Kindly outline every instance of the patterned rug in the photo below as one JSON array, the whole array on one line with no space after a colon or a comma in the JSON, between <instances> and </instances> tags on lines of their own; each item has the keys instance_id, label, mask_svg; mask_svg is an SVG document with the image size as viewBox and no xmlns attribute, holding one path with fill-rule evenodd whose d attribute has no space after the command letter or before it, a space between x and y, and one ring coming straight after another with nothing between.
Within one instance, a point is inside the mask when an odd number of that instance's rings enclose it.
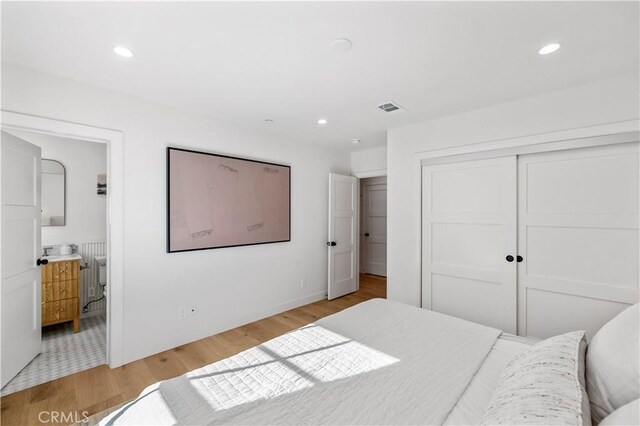
<instances>
[{"instance_id":1,"label":"patterned rug","mask_svg":"<svg viewBox=\"0 0 640 426\"><path fill-rule=\"evenodd\" d=\"M105 364L106 360L106 319L104 314L81 319L79 332L74 334L72 322L54 325L43 328L42 333L42 352L2 389L1 394L3 396L84 370Z\"/></svg>"}]
</instances>

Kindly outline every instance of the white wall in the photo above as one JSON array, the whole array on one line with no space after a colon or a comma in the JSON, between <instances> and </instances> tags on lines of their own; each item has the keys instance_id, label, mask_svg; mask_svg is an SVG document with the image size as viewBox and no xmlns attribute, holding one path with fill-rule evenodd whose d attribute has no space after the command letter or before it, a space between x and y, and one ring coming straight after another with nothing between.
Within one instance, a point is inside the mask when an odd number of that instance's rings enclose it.
<instances>
[{"instance_id":1,"label":"white wall","mask_svg":"<svg viewBox=\"0 0 640 426\"><path fill-rule=\"evenodd\" d=\"M378 176L386 175L387 171L387 147L380 147L366 150L351 152L351 170L353 175L361 177Z\"/></svg>"},{"instance_id":2,"label":"white wall","mask_svg":"<svg viewBox=\"0 0 640 426\"><path fill-rule=\"evenodd\" d=\"M349 156L306 144L144 100L104 90L73 81L2 64L2 109L124 131L124 184L125 188L124 229L124 358L126 362L240 325L277 312L324 298L327 280L327 176L329 172L349 173ZM292 168L292 242L284 243L170 254L165 253L166 240L166 191L165 148L168 144L289 164ZM197 314L180 321L178 314L178 306L197 306Z\"/></svg>"},{"instance_id":3,"label":"white wall","mask_svg":"<svg viewBox=\"0 0 640 426\"><path fill-rule=\"evenodd\" d=\"M582 128L640 118L638 73L634 73L564 90L552 92L508 103L393 129L388 134L388 298L418 306L420 302L420 202L418 197L420 182L418 153L445 148L534 135L556 131Z\"/></svg>"},{"instance_id":4,"label":"white wall","mask_svg":"<svg viewBox=\"0 0 640 426\"><path fill-rule=\"evenodd\" d=\"M52 245L64 243L77 243L85 241L106 241L106 197L96 194L97 174L106 174L107 155L106 144L79 141L65 138L20 131L10 131L15 135L41 147L42 158L55 160L59 162L65 167L66 177L66 226L46 226L42 228L42 245Z\"/></svg>"}]
</instances>

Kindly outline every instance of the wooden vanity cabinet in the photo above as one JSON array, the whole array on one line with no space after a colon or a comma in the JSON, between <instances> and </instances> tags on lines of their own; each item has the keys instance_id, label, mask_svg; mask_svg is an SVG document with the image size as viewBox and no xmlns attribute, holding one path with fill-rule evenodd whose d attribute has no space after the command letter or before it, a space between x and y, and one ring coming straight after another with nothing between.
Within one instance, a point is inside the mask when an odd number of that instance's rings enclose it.
<instances>
[{"instance_id":1,"label":"wooden vanity cabinet","mask_svg":"<svg viewBox=\"0 0 640 426\"><path fill-rule=\"evenodd\" d=\"M74 334L79 331L80 314L79 299L79 275L80 265L79 260L69 260L52 262L42 266L41 272L42 276L42 326L51 325L71 321L73 321Z\"/></svg>"}]
</instances>

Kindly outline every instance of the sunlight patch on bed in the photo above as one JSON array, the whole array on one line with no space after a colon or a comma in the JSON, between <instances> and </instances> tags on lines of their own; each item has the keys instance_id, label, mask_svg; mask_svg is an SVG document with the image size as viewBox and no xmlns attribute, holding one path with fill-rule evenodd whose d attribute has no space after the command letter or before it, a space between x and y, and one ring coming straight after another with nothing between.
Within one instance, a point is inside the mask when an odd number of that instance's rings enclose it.
<instances>
[{"instance_id":1,"label":"sunlight patch on bed","mask_svg":"<svg viewBox=\"0 0 640 426\"><path fill-rule=\"evenodd\" d=\"M313 324L293 331L271 341L187 374L174 380L181 380L192 389L184 389L184 393L197 393L197 398L190 398L190 410L217 412L261 400L270 400L307 389L321 383L345 379L371 372L398 362L395 358L319 326ZM179 385L177 389L184 388Z\"/></svg>"},{"instance_id":2,"label":"sunlight patch on bed","mask_svg":"<svg viewBox=\"0 0 640 426\"><path fill-rule=\"evenodd\" d=\"M398 359L317 325L311 325L298 330L290 336L294 343L282 344L278 341L272 341L262 345L263 350L272 351L277 357L286 359L290 366L312 377L314 381L327 382L338 380L373 371L397 363Z\"/></svg>"}]
</instances>

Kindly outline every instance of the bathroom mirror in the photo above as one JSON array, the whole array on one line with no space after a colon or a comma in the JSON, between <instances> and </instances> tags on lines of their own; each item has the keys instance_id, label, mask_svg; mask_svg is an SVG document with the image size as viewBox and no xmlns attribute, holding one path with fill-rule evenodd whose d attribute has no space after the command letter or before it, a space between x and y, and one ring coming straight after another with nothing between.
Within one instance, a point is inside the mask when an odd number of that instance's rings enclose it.
<instances>
[{"instance_id":1,"label":"bathroom mirror","mask_svg":"<svg viewBox=\"0 0 640 426\"><path fill-rule=\"evenodd\" d=\"M41 197L42 221L42 226L65 226L65 201L66 197L65 186L65 168L60 162L48 159L41 159L41 178L42 184L41 189L42 193Z\"/></svg>"}]
</instances>

